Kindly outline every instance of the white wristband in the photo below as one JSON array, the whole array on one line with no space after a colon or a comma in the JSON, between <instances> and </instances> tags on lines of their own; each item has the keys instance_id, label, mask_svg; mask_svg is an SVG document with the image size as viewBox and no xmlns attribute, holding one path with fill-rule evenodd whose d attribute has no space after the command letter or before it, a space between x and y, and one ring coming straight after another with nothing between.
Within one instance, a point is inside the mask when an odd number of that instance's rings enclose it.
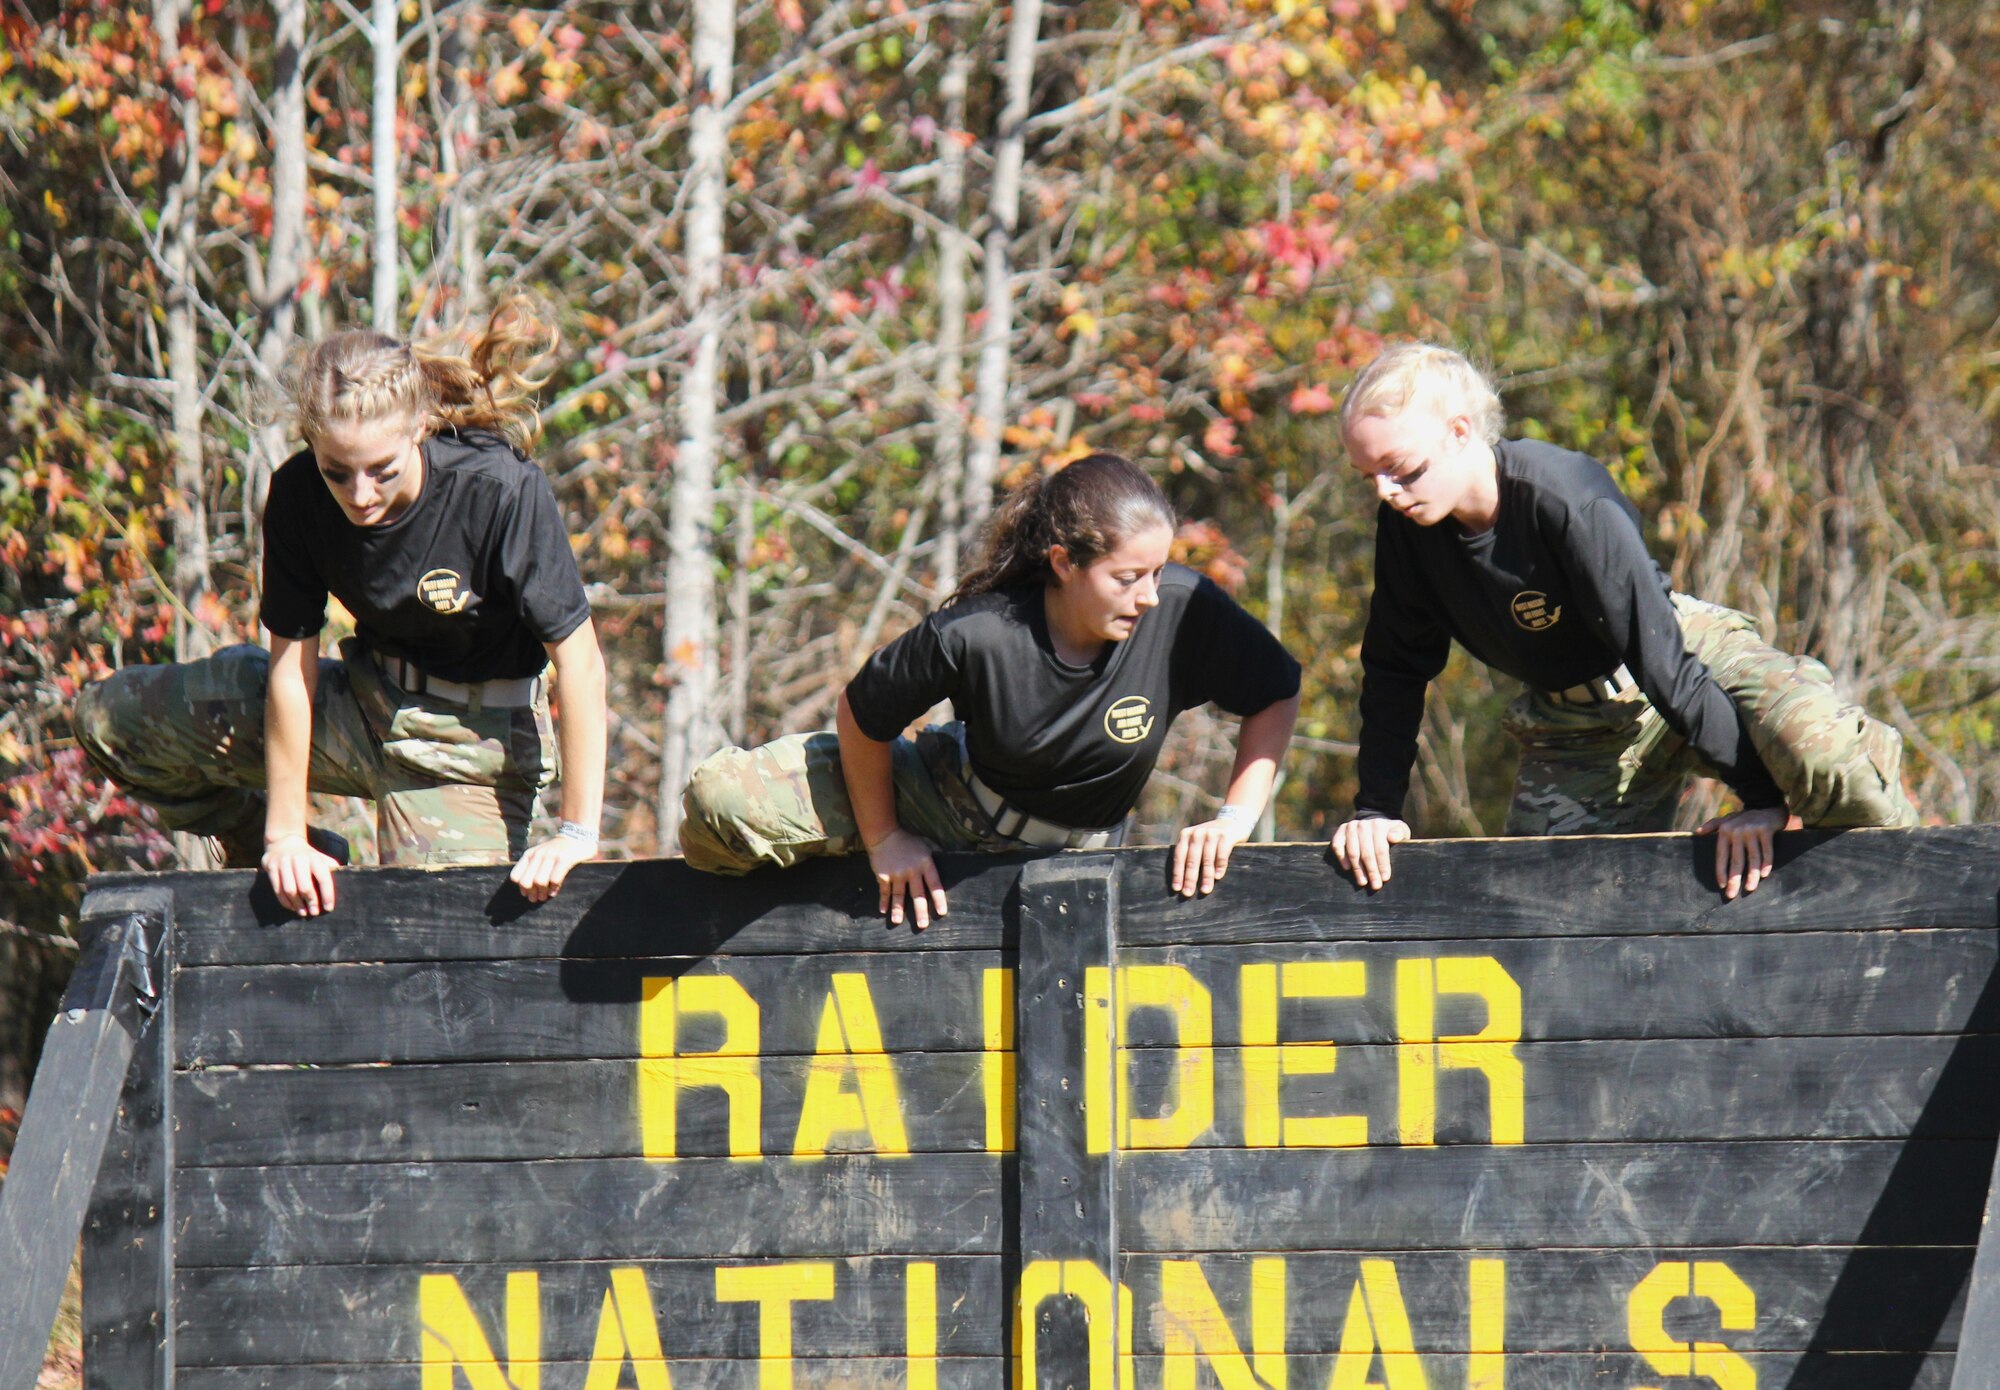
<instances>
[{"instance_id":1,"label":"white wristband","mask_svg":"<svg viewBox=\"0 0 2000 1390\"><path fill-rule=\"evenodd\" d=\"M1247 806L1225 802L1218 810L1212 819L1219 821L1238 822L1253 824L1258 817L1258 812Z\"/></svg>"},{"instance_id":2,"label":"white wristband","mask_svg":"<svg viewBox=\"0 0 2000 1390\"><path fill-rule=\"evenodd\" d=\"M562 820L556 830L559 837L587 845L594 851L598 846L599 838L597 831L579 822Z\"/></svg>"}]
</instances>

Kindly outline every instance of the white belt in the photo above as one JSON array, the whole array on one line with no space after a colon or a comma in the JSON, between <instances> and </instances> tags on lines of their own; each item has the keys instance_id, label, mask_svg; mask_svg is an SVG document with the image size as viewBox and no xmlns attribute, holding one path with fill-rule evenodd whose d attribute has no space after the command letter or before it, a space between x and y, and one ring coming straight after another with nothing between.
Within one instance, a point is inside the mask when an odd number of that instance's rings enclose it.
<instances>
[{"instance_id":1,"label":"white belt","mask_svg":"<svg viewBox=\"0 0 2000 1390\"><path fill-rule=\"evenodd\" d=\"M433 696L461 704L500 707L527 707L535 704L540 693L541 677L495 679L473 683L461 683L430 675L414 664L398 657L377 653L377 660L384 674L407 694Z\"/></svg>"},{"instance_id":2,"label":"white belt","mask_svg":"<svg viewBox=\"0 0 2000 1390\"><path fill-rule=\"evenodd\" d=\"M1560 691L1545 692L1547 698L1557 703L1581 706L1600 704L1634 688L1636 684L1625 665L1621 665L1607 676L1596 678Z\"/></svg>"},{"instance_id":3,"label":"white belt","mask_svg":"<svg viewBox=\"0 0 2000 1390\"><path fill-rule=\"evenodd\" d=\"M991 820L995 832L1004 837L1045 848L1093 849L1118 846L1123 843L1125 831L1123 824L1103 829L1082 830L1029 814L1010 804L967 767L967 782L978 805Z\"/></svg>"}]
</instances>

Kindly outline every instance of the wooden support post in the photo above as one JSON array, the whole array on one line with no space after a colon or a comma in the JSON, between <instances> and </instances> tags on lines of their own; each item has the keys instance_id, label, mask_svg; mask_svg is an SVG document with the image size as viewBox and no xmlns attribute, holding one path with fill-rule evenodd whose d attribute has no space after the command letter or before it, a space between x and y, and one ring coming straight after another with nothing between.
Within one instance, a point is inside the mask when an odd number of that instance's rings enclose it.
<instances>
[{"instance_id":1,"label":"wooden support post","mask_svg":"<svg viewBox=\"0 0 2000 1390\"><path fill-rule=\"evenodd\" d=\"M58 1017L51 1026L0 1201L0 1267L13 1271L8 1298L0 1301L0 1390L33 1390L138 1039L146 1032L160 996L156 957L170 911L168 894L154 891L122 894L116 902L88 902L80 933L85 945Z\"/></svg>"},{"instance_id":2,"label":"wooden support post","mask_svg":"<svg viewBox=\"0 0 2000 1390\"><path fill-rule=\"evenodd\" d=\"M1063 856L1029 864L1023 871L1016 1015L1020 1281L1016 1313L1022 1386L1032 1390L1051 1385L1068 1390L1115 1390L1120 1323L1130 1314L1119 1308L1115 1183L1115 981L1117 886L1111 860Z\"/></svg>"},{"instance_id":3,"label":"wooden support post","mask_svg":"<svg viewBox=\"0 0 2000 1390\"><path fill-rule=\"evenodd\" d=\"M1951 1390L1986 1390L2000 1380L2000 1154L1996 1154L1992 1179L1989 1186L1979 1238L1966 1295L1965 1309L1954 1361Z\"/></svg>"},{"instance_id":4,"label":"wooden support post","mask_svg":"<svg viewBox=\"0 0 2000 1390\"><path fill-rule=\"evenodd\" d=\"M174 1006L172 980L176 951L173 935L173 896L170 890L146 887L119 887L94 890L84 901L84 920L141 909L158 923L153 961L160 1002L127 1070L125 1089L99 1168L82 1238L85 1390L171 1390L174 1381L173 1330L169 1304L173 1274L171 1054Z\"/></svg>"}]
</instances>

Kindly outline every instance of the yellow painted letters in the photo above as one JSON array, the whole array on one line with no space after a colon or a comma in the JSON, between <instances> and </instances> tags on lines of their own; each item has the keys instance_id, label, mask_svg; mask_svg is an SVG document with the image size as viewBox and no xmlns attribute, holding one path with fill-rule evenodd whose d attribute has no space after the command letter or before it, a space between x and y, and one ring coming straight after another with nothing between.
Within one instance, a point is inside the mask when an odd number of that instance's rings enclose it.
<instances>
[{"instance_id":1,"label":"yellow painted letters","mask_svg":"<svg viewBox=\"0 0 2000 1390\"><path fill-rule=\"evenodd\" d=\"M1351 1293L1340 1346L1329 1381L1328 1390L1428 1390L1427 1374L1415 1353L1412 1331L1394 1263L1383 1259L1363 1259L1359 1277ZM1378 1355L1384 1370L1384 1382L1373 1382L1369 1377Z\"/></svg>"},{"instance_id":2,"label":"yellow painted letters","mask_svg":"<svg viewBox=\"0 0 2000 1390\"><path fill-rule=\"evenodd\" d=\"M831 1261L780 1265L720 1267L716 1270L717 1299L721 1302L756 1302L760 1304L759 1349L761 1390L793 1390L793 1334L792 1303L802 1300L828 1301L834 1297L835 1271Z\"/></svg>"},{"instance_id":3,"label":"yellow painted letters","mask_svg":"<svg viewBox=\"0 0 2000 1390\"><path fill-rule=\"evenodd\" d=\"M609 1287L603 1299L585 1390L621 1390L623 1365L631 1362L637 1390L672 1390L671 1378L663 1357L655 1309L642 1269L634 1267L612 1268Z\"/></svg>"},{"instance_id":4,"label":"yellow painted letters","mask_svg":"<svg viewBox=\"0 0 2000 1390\"><path fill-rule=\"evenodd\" d=\"M1505 1390L1506 1262L1498 1259L1474 1259L1469 1264L1469 1354L1466 1380L1467 1390Z\"/></svg>"},{"instance_id":5,"label":"yellow painted letters","mask_svg":"<svg viewBox=\"0 0 2000 1390\"><path fill-rule=\"evenodd\" d=\"M914 1262L906 1266L905 1300L906 1306L906 1346L907 1390L937 1390L937 1363L936 1264L928 1262Z\"/></svg>"},{"instance_id":6,"label":"yellow painted letters","mask_svg":"<svg viewBox=\"0 0 2000 1390\"><path fill-rule=\"evenodd\" d=\"M1212 996L1183 965L1119 966L1116 1041L1120 1057L1116 1071L1118 1147L1126 1149L1185 1149L1212 1126L1214 1109L1214 1074ZM1161 1009L1173 1015L1176 1037L1176 1092L1174 1109L1166 1115L1148 1118L1131 1116L1125 1049L1130 1014L1139 1009ZM1087 1142L1091 1153L1107 1152L1111 1144L1107 1126L1098 1118L1105 1110L1095 1089L1108 1068L1103 1062L1106 1043L1098 1029L1087 1027L1085 1053ZM1086 1010L1109 1006L1109 972L1101 966L1086 969Z\"/></svg>"},{"instance_id":7,"label":"yellow painted letters","mask_svg":"<svg viewBox=\"0 0 2000 1390\"><path fill-rule=\"evenodd\" d=\"M1756 1390L1757 1378L1753 1365L1723 1343L1681 1341L1670 1336L1664 1324L1668 1304L1683 1298L1705 1299L1716 1306L1723 1330L1752 1330L1756 1323L1756 1294L1727 1264L1716 1261L1660 1263L1634 1288L1628 1298L1628 1329L1631 1345L1661 1376L1704 1376L1722 1390Z\"/></svg>"},{"instance_id":8,"label":"yellow painted letters","mask_svg":"<svg viewBox=\"0 0 2000 1390\"><path fill-rule=\"evenodd\" d=\"M538 1276L533 1270L509 1273L506 1288L506 1341L509 1361L504 1373L497 1362L489 1340L455 1275L425 1273L419 1282L419 1318L421 1330L421 1390L453 1390L455 1367L462 1369L472 1390L540 1390L541 1331Z\"/></svg>"},{"instance_id":9,"label":"yellow painted letters","mask_svg":"<svg viewBox=\"0 0 2000 1390\"><path fill-rule=\"evenodd\" d=\"M1008 1152L1014 1149L1016 1119L1014 970L1000 967L983 970L983 1037L982 1074L985 1104L986 1148L988 1152Z\"/></svg>"},{"instance_id":10,"label":"yellow painted letters","mask_svg":"<svg viewBox=\"0 0 2000 1390\"><path fill-rule=\"evenodd\" d=\"M822 1158L835 1134L865 1133L870 1151L905 1156L909 1151L893 1062L883 1049L880 1026L865 974L835 973L821 1013L815 1055L810 1065L794 1150L795 1158Z\"/></svg>"},{"instance_id":11,"label":"yellow painted letters","mask_svg":"<svg viewBox=\"0 0 2000 1390\"><path fill-rule=\"evenodd\" d=\"M1089 1331L1089 1376L1086 1390L1134 1390L1133 1329L1130 1291L1121 1284L1114 1293L1110 1278L1089 1260L1038 1260L1029 1263L1021 1272L1013 1335L1016 1373L1015 1390L1031 1390L1038 1385L1035 1321L1040 1305L1052 1298L1075 1298L1083 1304ZM1114 1325L1116 1330L1117 1380L1113 1380Z\"/></svg>"},{"instance_id":12,"label":"yellow painted letters","mask_svg":"<svg viewBox=\"0 0 2000 1390\"><path fill-rule=\"evenodd\" d=\"M1161 1264L1161 1303L1165 1390L1195 1390L1199 1365L1197 1356L1208 1359L1223 1390L1286 1390L1287 1368L1285 1349L1285 1262L1281 1259L1259 1259L1253 1263L1251 1287L1251 1316L1255 1371L1247 1360L1198 1262L1169 1260Z\"/></svg>"},{"instance_id":13,"label":"yellow painted letters","mask_svg":"<svg viewBox=\"0 0 2000 1390\"><path fill-rule=\"evenodd\" d=\"M1492 1143L1523 1143L1525 1090L1523 1070L1514 1048L1521 1035L1522 1005L1519 984L1491 957L1408 958L1397 962L1396 1004L1399 1046L1399 1132L1404 1145L1429 1145L1435 1142L1437 1070L1462 1069L1481 1071L1488 1080ZM1486 1001L1487 1023L1477 1034L1438 1036L1434 1017L1438 995L1475 995Z\"/></svg>"},{"instance_id":14,"label":"yellow painted letters","mask_svg":"<svg viewBox=\"0 0 2000 1390\"><path fill-rule=\"evenodd\" d=\"M1330 1041L1279 1044L1279 998L1360 998L1366 993L1366 967L1363 961L1303 961L1247 965L1241 968L1241 1020L1244 1084L1244 1138L1249 1147L1347 1147L1367 1144L1366 1115L1283 1117L1281 1104L1281 1078L1286 1075L1331 1074L1336 1070L1338 1051Z\"/></svg>"},{"instance_id":15,"label":"yellow painted letters","mask_svg":"<svg viewBox=\"0 0 2000 1390\"><path fill-rule=\"evenodd\" d=\"M732 978L719 975L693 975L680 978L646 977L642 983L638 1103L642 1150L647 1160L662 1161L677 1157L677 1117L679 1092L691 1089L721 1089L729 1099L729 1150L733 1158L755 1160L761 1157L760 1010L755 1000ZM722 1043L711 1052L688 1054L678 1049L679 1017L691 1013L714 1014L723 1020Z\"/></svg>"}]
</instances>

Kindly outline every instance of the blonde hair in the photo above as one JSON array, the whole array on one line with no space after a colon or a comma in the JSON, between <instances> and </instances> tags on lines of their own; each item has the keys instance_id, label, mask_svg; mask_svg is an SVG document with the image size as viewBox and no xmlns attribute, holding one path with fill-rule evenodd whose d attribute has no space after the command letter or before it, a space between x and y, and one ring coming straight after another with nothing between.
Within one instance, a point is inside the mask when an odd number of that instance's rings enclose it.
<instances>
[{"instance_id":1,"label":"blonde hair","mask_svg":"<svg viewBox=\"0 0 2000 1390\"><path fill-rule=\"evenodd\" d=\"M370 329L338 332L301 351L281 382L281 414L288 414L300 437L313 444L333 421L374 421L404 414L425 427L478 428L494 431L524 450L541 434L540 413L533 393L549 379L546 364L560 338L528 297L516 295L499 302L475 333L469 321L416 345Z\"/></svg>"},{"instance_id":2,"label":"blonde hair","mask_svg":"<svg viewBox=\"0 0 2000 1390\"><path fill-rule=\"evenodd\" d=\"M1404 342L1387 347L1359 374L1343 401L1340 418L1343 431L1363 416L1388 416L1416 407L1431 411L1446 419L1461 413L1468 417L1476 434L1489 445L1499 442L1504 424L1504 410L1490 382L1461 352L1426 342Z\"/></svg>"}]
</instances>

